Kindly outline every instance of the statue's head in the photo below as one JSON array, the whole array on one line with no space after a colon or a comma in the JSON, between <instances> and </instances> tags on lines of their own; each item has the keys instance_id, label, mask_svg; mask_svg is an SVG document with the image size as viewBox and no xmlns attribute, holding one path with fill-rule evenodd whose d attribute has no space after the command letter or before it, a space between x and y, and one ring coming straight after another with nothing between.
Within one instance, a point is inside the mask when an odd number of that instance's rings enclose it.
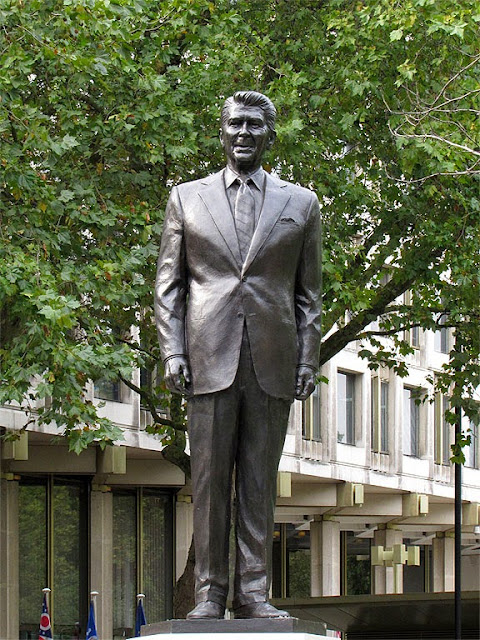
<instances>
[{"instance_id":1,"label":"statue's head","mask_svg":"<svg viewBox=\"0 0 480 640\"><path fill-rule=\"evenodd\" d=\"M264 152L272 146L276 135L275 128L276 110L271 100L262 94L254 91L241 91L226 99L222 109L221 118L220 140L227 156L227 162L237 173L249 173L260 167Z\"/></svg>"},{"instance_id":2,"label":"statue's head","mask_svg":"<svg viewBox=\"0 0 480 640\"><path fill-rule=\"evenodd\" d=\"M222 127L227 120L231 107L234 105L241 105L249 107L257 107L263 110L266 123L270 131L275 133L275 124L277 113L276 109L272 101L265 95L255 91L238 91L232 96L226 99L223 105L221 115Z\"/></svg>"}]
</instances>

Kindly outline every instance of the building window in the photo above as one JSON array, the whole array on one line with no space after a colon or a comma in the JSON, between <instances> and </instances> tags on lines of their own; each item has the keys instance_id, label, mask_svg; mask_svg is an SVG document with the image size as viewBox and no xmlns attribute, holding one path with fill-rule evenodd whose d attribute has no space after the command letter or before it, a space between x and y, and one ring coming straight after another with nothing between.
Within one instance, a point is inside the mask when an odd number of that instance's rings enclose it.
<instances>
[{"instance_id":1,"label":"building window","mask_svg":"<svg viewBox=\"0 0 480 640\"><path fill-rule=\"evenodd\" d=\"M417 389L404 387L403 394L403 454L419 458L419 441L420 419L420 391Z\"/></svg>"},{"instance_id":2,"label":"building window","mask_svg":"<svg viewBox=\"0 0 480 640\"><path fill-rule=\"evenodd\" d=\"M341 531L341 595L362 595L371 593L371 539L362 537L357 535L352 531Z\"/></svg>"},{"instance_id":3,"label":"building window","mask_svg":"<svg viewBox=\"0 0 480 640\"><path fill-rule=\"evenodd\" d=\"M371 412L371 432L372 450L376 452L388 453L388 401L389 385L387 381L381 380L378 376L374 376L371 381L372 385L371 392L372 407Z\"/></svg>"},{"instance_id":4,"label":"building window","mask_svg":"<svg viewBox=\"0 0 480 640\"><path fill-rule=\"evenodd\" d=\"M410 566L406 564L403 567L403 593L426 593L430 592L433 578L432 546L425 544L418 544L417 539L403 539L403 543L408 547L412 545L420 546L420 566Z\"/></svg>"},{"instance_id":5,"label":"building window","mask_svg":"<svg viewBox=\"0 0 480 640\"><path fill-rule=\"evenodd\" d=\"M83 625L87 618L88 590L88 486L86 480L49 476L41 478L22 478L19 487L19 607L20 638L38 637L39 614L43 587L51 587L50 614L56 637L74 637L76 623Z\"/></svg>"},{"instance_id":6,"label":"building window","mask_svg":"<svg viewBox=\"0 0 480 640\"><path fill-rule=\"evenodd\" d=\"M314 391L307 400L303 402L302 434L305 439L317 441L321 441L320 418L320 387L316 386Z\"/></svg>"},{"instance_id":7,"label":"building window","mask_svg":"<svg viewBox=\"0 0 480 640\"><path fill-rule=\"evenodd\" d=\"M450 463L452 438L452 425L447 421L446 416L449 406L449 400L447 396L437 393L435 396L435 429L434 450L435 462L438 464L448 465Z\"/></svg>"},{"instance_id":8,"label":"building window","mask_svg":"<svg viewBox=\"0 0 480 640\"><path fill-rule=\"evenodd\" d=\"M435 331L434 338L434 347L435 351L445 354L449 354L449 340L448 327L442 327ZM437 321L439 325L446 324L447 320L447 314L441 314Z\"/></svg>"},{"instance_id":9,"label":"building window","mask_svg":"<svg viewBox=\"0 0 480 640\"><path fill-rule=\"evenodd\" d=\"M94 397L99 399L113 401L117 402L121 402L120 383L119 381L114 381L103 379L99 379L94 384Z\"/></svg>"},{"instance_id":10,"label":"building window","mask_svg":"<svg viewBox=\"0 0 480 640\"><path fill-rule=\"evenodd\" d=\"M132 637L135 625L135 595L140 592L146 593L145 605L148 609L148 618L152 620L163 620L172 617L173 551L173 499L170 493L140 487L136 489L126 490L113 490L113 567L114 639Z\"/></svg>"},{"instance_id":11,"label":"building window","mask_svg":"<svg viewBox=\"0 0 480 640\"><path fill-rule=\"evenodd\" d=\"M355 445L355 376L347 373L338 372L337 377L337 437L339 443Z\"/></svg>"},{"instance_id":12,"label":"building window","mask_svg":"<svg viewBox=\"0 0 480 640\"><path fill-rule=\"evenodd\" d=\"M416 348L420 348L420 330L418 326L414 326L404 331L404 339L411 347ZM406 291L404 295L404 301L405 305L411 306L413 303L413 297L411 291Z\"/></svg>"},{"instance_id":13,"label":"building window","mask_svg":"<svg viewBox=\"0 0 480 640\"><path fill-rule=\"evenodd\" d=\"M310 597L311 566L310 555L310 531L301 527L305 525L296 526L290 523L275 524L272 557L272 594L274 598L296 597L301 598Z\"/></svg>"},{"instance_id":14,"label":"building window","mask_svg":"<svg viewBox=\"0 0 480 640\"><path fill-rule=\"evenodd\" d=\"M415 348L419 348L420 346L420 328L417 326L415 326L410 329L410 342L411 346Z\"/></svg>"},{"instance_id":15,"label":"building window","mask_svg":"<svg viewBox=\"0 0 480 640\"><path fill-rule=\"evenodd\" d=\"M464 451L465 457L465 466L472 468L479 468L479 440L478 436L479 432L479 425L471 421L469 423L469 430L466 432L471 436L471 441L469 446L465 447Z\"/></svg>"}]
</instances>

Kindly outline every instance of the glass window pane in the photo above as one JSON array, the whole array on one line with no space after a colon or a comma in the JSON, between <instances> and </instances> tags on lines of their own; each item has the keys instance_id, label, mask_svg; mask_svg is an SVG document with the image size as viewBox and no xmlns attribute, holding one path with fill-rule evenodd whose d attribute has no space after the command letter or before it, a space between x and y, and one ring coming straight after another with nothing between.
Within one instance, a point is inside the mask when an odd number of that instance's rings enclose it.
<instances>
[{"instance_id":1,"label":"glass window pane","mask_svg":"<svg viewBox=\"0 0 480 640\"><path fill-rule=\"evenodd\" d=\"M388 391L389 389L388 382L381 382L381 396L380 411L381 413L380 418L381 440L381 452L388 452Z\"/></svg>"},{"instance_id":2,"label":"glass window pane","mask_svg":"<svg viewBox=\"0 0 480 640\"><path fill-rule=\"evenodd\" d=\"M478 439L478 425L476 425L472 422L470 422L469 427L470 431L466 432L471 436L471 442L469 446L465 447L464 451L465 457L465 466L473 468L478 468L478 446L479 448Z\"/></svg>"},{"instance_id":3,"label":"glass window pane","mask_svg":"<svg viewBox=\"0 0 480 640\"><path fill-rule=\"evenodd\" d=\"M346 531L343 538L346 548L346 591L343 595L357 595L370 594L371 590L371 582L370 539L356 537L353 531Z\"/></svg>"},{"instance_id":4,"label":"glass window pane","mask_svg":"<svg viewBox=\"0 0 480 640\"><path fill-rule=\"evenodd\" d=\"M347 440L349 444L354 444L354 378L351 374L346 376L347 380L346 391L347 392L346 399L347 430Z\"/></svg>"},{"instance_id":5,"label":"glass window pane","mask_svg":"<svg viewBox=\"0 0 480 640\"><path fill-rule=\"evenodd\" d=\"M170 531L171 511L171 497L166 495L151 494L145 493L142 498L143 524L143 558L145 603L148 604L148 619L157 621L164 620L171 615L170 607L171 595L171 590L168 585L172 585L172 540Z\"/></svg>"},{"instance_id":6,"label":"glass window pane","mask_svg":"<svg viewBox=\"0 0 480 640\"><path fill-rule=\"evenodd\" d=\"M410 566L406 564L403 567L403 593L423 593L426 589L426 561L427 563L426 555L431 554L431 546L420 545L420 566ZM409 539L404 539L404 542L408 548L414 541Z\"/></svg>"},{"instance_id":7,"label":"glass window pane","mask_svg":"<svg viewBox=\"0 0 480 640\"><path fill-rule=\"evenodd\" d=\"M287 597L310 597L311 566L310 561L310 532L307 530L297 530L294 524L287 524L286 531L287 539L286 544L287 560L286 564L287 574Z\"/></svg>"},{"instance_id":8,"label":"glass window pane","mask_svg":"<svg viewBox=\"0 0 480 640\"><path fill-rule=\"evenodd\" d=\"M121 401L120 392L120 383L117 381L113 381L101 379L96 381L94 385L94 394L95 398L112 401L119 402Z\"/></svg>"},{"instance_id":9,"label":"glass window pane","mask_svg":"<svg viewBox=\"0 0 480 640\"><path fill-rule=\"evenodd\" d=\"M442 440L443 447L442 456L442 460L443 464L449 464L450 460L450 456L452 455L450 447L451 443L451 426L446 419L445 414L449 407L449 400L447 396L443 396L442 419L442 433L443 431Z\"/></svg>"},{"instance_id":10,"label":"glass window pane","mask_svg":"<svg viewBox=\"0 0 480 640\"><path fill-rule=\"evenodd\" d=\"M86 587L87 555L86 545L87 541L86 528L87 523L85 503L86 492L84 485L64 483L60 480L54 482L53 491L53 555L54 577L54 616L55 634L61 633L72 634L76 623L80 622L81 626L86 613L85 609Z\"/></svg>"},{"instance_id":11,"label":"glass window pane","mask_svg":"<svg viewBox=\"0 0 480 640\"><path fill-rule=\"evenodd\" d=\"M337 436L339 442L346 442L347 425L346 406L346 375L342 373L338 373L337 380Z\"/></svg>"},{"instance_id":12,"label":"glass window pane","mask_svg":"<svg viewBox=\"0 0 480 640\"><path fill-rule=\"evenodd\" d=\"M377 378L373 377L371 379L371 421L370 425L371 433L371 447L373 451L377 451L378 445L377 428L378 430L377 401Z\"/></svg>"},{"instance_id":13,"label":"glass window pane","mask_svg":"<svg viewBox=\"0 0 480 640\"><path fill-rule=\"evenodd\" d=\"M412 327L411 332L411 346L415 347L419 347L420 345L420 332L419 327Z\"/></svg>"},{"instance_id":14,"label":"glass window pane","mask_svg":"<svg viewBox=\"0 0 480 640\"><path fill-rule=\"evenodd\" d=\"M418 394L414 389L404 388L403 395L403 451L404 455L418 456L419 446L419 430L420 408L416 401Z\"/></svg>"},{"instance_id":15,"label":"glass window pane","mask_svg":"<svg viewBox=\"0 0 480 640\"><path fill-rule=\"evenodd\" d=\"M411 443L411 455L416 456L418 451L418 424L419 408L411 394L410 401L410 421Z\"/></svg>"},{"instance_id":16,"label":"glass window pane","mask_svg":"<svg viewBox=\"0 0 480 640\"><path fill-rule=\"evenodd\" d=\"M122 493L114 492L113 497L113 624L115 637L128 637L133 634L135 623L136 578L137 570L136 539L136 492Z\"/></svg>"},{"instance_id":17,"label":"glass window pane","mask_svg":"<svg viewBox=\"0 0 480 640\"><path fill-rule=\"evenodd\" d=\"M281 533L283 525L277 524L277 522L274 526L272 556L272 594L273 598L280 598L286 594L282 594L282 539Z\"/></svg>"},{"instance_id":18,"label":"glass window pane","mask_svg":"<svg viewBox=\"0 0 480 640\"><path fill-rule=\"evenodd\" d=\"M52 586L47 584L47 491L46 482L35 484L19 484L19 513L18 517L19 529L19 619L21 631L38 631L39 619L43 595L42 588Z\"/></svg>"},{"instance_id":19,"label":"glass window pane","mask_svg":"<svg viewBox=\"0 0 480 640\"><path fill-rule=\"evenodd\" d=\"M354 386L355 376L339 372L337 376L337 437L339 442L350 444L354 444Z\"/></svg>"}]
</instances>

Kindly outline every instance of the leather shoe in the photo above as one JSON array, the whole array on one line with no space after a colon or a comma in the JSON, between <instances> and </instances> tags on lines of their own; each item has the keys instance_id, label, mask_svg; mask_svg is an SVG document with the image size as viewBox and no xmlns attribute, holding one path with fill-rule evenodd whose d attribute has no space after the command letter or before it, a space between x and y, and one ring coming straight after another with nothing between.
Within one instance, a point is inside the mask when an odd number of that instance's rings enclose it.
<instances>
[{"instance_id":1,"label":"leather shoe","mask_svg":"<svg viewBox=\"0 0 480 640\"><path fill-rule=\"evenodd\" d=\"M223 619L225 612L225 607L215 602L209 600L198 603L194 609L187 614L186 618L190 620L193 619Z\"/></svg>"},{"instance_id":2,"label":"leather shoe","mask_svg":"<svg viewBox=\"0 0 480 640\"><path fill-rule=\"evenodd\" d=\"M234 610L234 615L236 619L268 618L288 618L292 616L286 611L278 609L268 602L254 602L239 607Z\"/></svg>"}]
</instances>

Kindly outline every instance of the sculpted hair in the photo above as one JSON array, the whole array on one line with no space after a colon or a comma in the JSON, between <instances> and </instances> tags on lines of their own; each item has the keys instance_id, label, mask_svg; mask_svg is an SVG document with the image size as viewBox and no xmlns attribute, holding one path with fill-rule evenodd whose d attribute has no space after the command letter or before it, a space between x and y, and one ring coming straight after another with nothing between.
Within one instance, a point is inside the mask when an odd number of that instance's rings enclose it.
<instances>
[{"instance_id":1,"label":"sculpted hair","mask_svg":"<svg viewBox=\"0 0 480 640\"><path fill-rule=\"evenodd\" d=\"M222 126L226 123L231 107L235 104L240 104L246 106L258 107L262 109L264 113L267 126L273 133L275 130L275 123L277 112L275 107L270 99L261 93L253 91L239 91L232 96L226 99L222 108L221 117Z\"/></svg>"}]
</instances>

